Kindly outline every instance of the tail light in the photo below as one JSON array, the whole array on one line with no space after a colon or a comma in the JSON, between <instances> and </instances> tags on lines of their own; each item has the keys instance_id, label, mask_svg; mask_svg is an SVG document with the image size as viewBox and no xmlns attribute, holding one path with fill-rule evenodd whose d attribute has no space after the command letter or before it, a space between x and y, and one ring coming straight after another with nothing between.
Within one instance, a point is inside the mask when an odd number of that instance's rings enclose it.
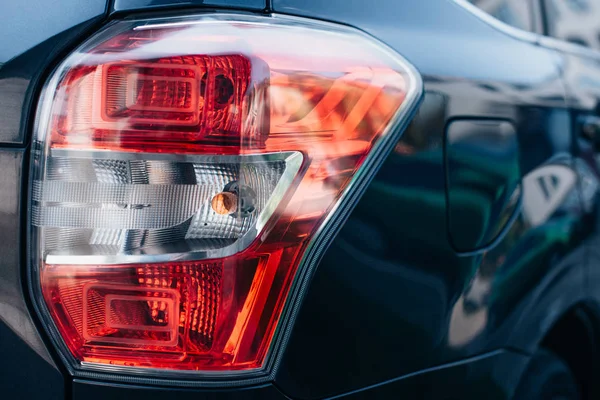
<instances>
[{"instance_id":1,"label":"tail light","mask_svg":"<svg viewBox=\"0 0 600 400\"><path fill-rule=\"evenodd\" d=\"M380 155L393 144L420 94L419 77L407 63L364 34L345 27L293 18L220 15L204 15L185 18L114 23L79 48L55 71L42 96L34 140L31 205L33 280L34 295L59 347L75 371L80 369L143 373L155 369L178 371L258 371L266 368L267 355L275 353L275 332L284 332L291 309L298 299L291 289L303 283L302 278L335 221L351 203L351 199L373 171Z\"/></svg>"}]
</instances>

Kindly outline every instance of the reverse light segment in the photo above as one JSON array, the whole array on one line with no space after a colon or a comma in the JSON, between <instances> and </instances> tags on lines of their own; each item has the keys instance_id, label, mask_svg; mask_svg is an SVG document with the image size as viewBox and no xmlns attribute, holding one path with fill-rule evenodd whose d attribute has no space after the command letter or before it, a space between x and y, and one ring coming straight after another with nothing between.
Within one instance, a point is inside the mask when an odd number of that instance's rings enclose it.
<instances>
[{"instance_id":1,"label":"reverse light segment","mask_svg":"<svg viewBox=\"0 0 600 400\"><path fill-rule=\"evenodd\" d=\"M348 28L301 19L223 15L204 15L160 20L117 22L99 33L68 57L53 75L41 99L35 139L31 215L35 286L41 295L41 306L75 368L143 374L151 368L166 371L257 371L265 368L273 347L276 330L283 328L282 309L291 301L289 292L309 246L348 191L350 184L372 152L415 103L418 91L416 73L407 63L364 34Z\"/></svg>"}]
</instances>

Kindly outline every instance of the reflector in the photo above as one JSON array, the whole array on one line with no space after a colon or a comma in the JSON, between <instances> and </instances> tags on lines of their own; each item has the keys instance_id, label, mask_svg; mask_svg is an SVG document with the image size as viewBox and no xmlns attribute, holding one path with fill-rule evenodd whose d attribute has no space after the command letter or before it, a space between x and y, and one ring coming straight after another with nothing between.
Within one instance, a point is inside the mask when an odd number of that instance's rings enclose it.
<instances>
[{"instance_id":1,"label":"reflector","mask_svg":"<svg viewBox=\"0 0 600 400\"><path fill-rule=\"evenodd\" d=\"M140 20L116 22L88 41L62 63L49 82L40 103L33 153L31 211L34 288L42 295L36 297L61 350L75 370L95 370L144 375L154 369L173 374L177 371L238 371L248 373L267 370L270 355L276 354L276 328L283 332L288 322L284 309L299 300L289 291L318 239L323 240L323 234L360 185L373 171L376 159L390 149L419 97L420 83L413 67L369 37L350 28L308 20L265 16L203 15L150 21Z\"/></svg>"}]
</instances>

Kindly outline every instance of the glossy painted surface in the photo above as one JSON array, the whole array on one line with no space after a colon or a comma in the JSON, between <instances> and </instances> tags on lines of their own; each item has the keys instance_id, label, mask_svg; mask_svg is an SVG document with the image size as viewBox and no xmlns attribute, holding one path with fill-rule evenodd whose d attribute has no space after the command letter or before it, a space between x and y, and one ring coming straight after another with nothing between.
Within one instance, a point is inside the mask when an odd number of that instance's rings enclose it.
<instances>
[{"instance_id":1,"label":"glossy painted surface","mask_svg":"<svg viewBox=\"0 0 600 400\"><path fill-rule=\"evenodd\" d=\"M415 2L380 0L376 7L363 0L271 0L271 7L277 12L335 21L357 27L376 37L409 59L423 74L426 93L419 112L334 241L314 275L273 386L211 391L134 386L66 378L73 399L232 398L291 398L312 399L334 396L354 398L509 399L529 358L557 320L576 303L600 300L600 240L596 201L600 175L591 146L579 137L567 106L572 106L578 115L595 115L600 109L600 60L586 53L551 48L542 40L509 36L450 1L426 0ZM41 381L25 398L64 398L63 379L35 330L24 300L19 257L23 247L17 232L24 216L22 193L23 150L0 151L0 246L4 256L0 261L0 352L22 360ZM448 128L449 121L477 119L504 121L515 128L518 151L511 143L506 174L498 158L490 157L495 143L483 141L469 147L469 158L455 152L461 176L469 178L461 197L486 211L477 217L448 228L449 202L453 163L447 162L446 134L477 136L477 128L469 123ZM16 88L12 93L26 93L24 99L39 90L45 63L57 62L56 43L70 43L95 20L90 16L87 22L53 37L0 67L0 87L22 70L32 71L20 78L26 90ZM165 0L115 0L113 10L122 13L163 7L225 6L262 10L267 4L256 0L188 2ZM0 111L0 120L12 129L0 127L0 142L23 144L25 128L33 115L24 100ZM501 176L505 196L479 196L471 190L476 180L488 183L490 175ZM25 384L26 372L0 362L2 378L18 387ZM458 254L449 237L463 235L470 238L464 248L487 246L482 251ZM515 169L520 172L520 201L513 219L511 211ZM6 105L9 97L0 89L0 104Z\"/></svg>"},{"instance_id":2,"label":"glossy painted surface","mask_svg":"<svg viewBox=\"0 0 600 400\"><path fill-rule=\"evenodd\" d=\"M64 397L64 378L52 359L35 327L28 305L25 300L24 286L22 280L23 275L20 266L21 250L23 246L20 234L22 193L20 183L23 177L23 165L24 149L6 149L0 151L0 255L0 328L0 387L8 391L7 398L38 398L59 399ZM32 377L35 377L35 385L32 385Z\"/></svg>"},{"instance_id":3,"label":"glossy painted surface","mask_svg":"<svg viewBox=\"0 0 600 400\"><path fill-rule=\"evenodd\" d=\"M498 351L452 364L432 369L422 373L390 381L384 384L371 387L366 390L348 394L344 399L421 399L425 400L484 399L494 400L509 398L514 383L519 377L527 363L527 357L519 354L502 351Z\"/></svg>"},{"instance_id":4,"label":"glossy painted surface","mask_svg":"<svg viewBox=\"0 0 600 400\"><path fill-rule=\"evenodd\" d=\"M555 52L506 35L451 2L429 0L418 3L386 2L365 9L360 2L274 0L275 11L336 20L359 27L382 40L413 62L424 76L426 97L419 114L383 167L319 266L292 334L292 338L276 380L283 392L295 398L317 398L350 392L366 386L503 347L517 348L525 353L532 351L558 316L583 297L585 261L580 220L583 216L571 164L571 125L560 73L561 59ZM495 118L512 122L517 131L523 199L529 199L503 236L482 253L465 256L455 254L447 235L443 138L448 120L464 118ZM546 197L540 196L539 176L561 187ZM546 210L532 216L531 207ZM497 165L490 158L489 170Z\"/></svg>"},{"instance_id":5,"label":"glossy painted surface","mask_svg":"<svg viewBox=\"0 0 600 400\"><path fill-rule=\"evenodd\" d=\"M73 399L100 400L108 399L115 400L163 400L167 399L190 400L284 400L288 398L272 385L267 385L245 389L234 389L217 391L213 390L205 391L195 389L153 388L143 387L131 385L119 384L114 384L108 385L101 382L97 382L81 380L75 380L73 383Z\"/></svg>"},{"instance_id":6,"label":"glossy painted surface","mask_svg":"<svg viewBox=\"0 0 600 400\"><path fill-rule=\"evenodd\" d=\"M514 381L518 379L526 364L528 357L505 351L498 351L438 368L434 368L420 374L390 381L382 385L375 385L363 391L348 394L344 399L373 399L396 398L400 395L407 399L485 399L493 400L506 398L512 387ZM247 389L215 391L204 391L180 389L149 389L145 387L119 384L107 385L98 382L75 380L73 387L73 398L92 400L110 399L119 400L160 400L175 398L183 400L194 399L227 400L231 399L268 400L281 400L290 398L285 396L273 386L269 385ZM469 382L469 385L455 384L448 385L449 382Z\"/></svg>"},{"instance_id":7,"label":"glossy painted surface","mask_svg":"<svg viewBox=\"0 0 600 400\"><path fill-rule=\"evenodd\" d=\"M586 243L588 251L588 267L586 283L586 295L596 316L599 310L600 298L600 175L600 149L590 140L588 135L584 133L582 122L588 117L594 118L600 116L600 53L592 51L586 48L558 42L553 39L546 38L541 42L548 46L556 47L561 53L565 81L567 85L569 106L573 109L574 129L574 147L580 179L582 205L589 213L590 217L582 221L585 225L588 236Z\"/></svg>"},{"instance_id":8,"label":"glossy painted surface","mask_svg":"<svg viewBox=\"0 0 600 400\"><path fill-rule=\"evenodd\" d=\"M489 245L498 237L510 222L521 198L518 142L517 133L513 125L507 121L480 119L458 119L448 123L445 140L445 159L448 223L449 239L454 249L460 252L470 252Z\"/></svg>"},{"instance_id":9,"label":"glossy painted surface","mask_svg":"<svg viewBox=\"0 0 600 400\"><path fill-rule=\"evenodd\" d=\"M62 0L58 3L45 0L29 0L25 2L13 1L2 1L0 18L0 143L13 144L21 144L25 142L28 125L34 104L34 95L39 92L40 81L49 71L58 56L67 50L78 37L97 23L105 14L107 0Z\"/></svg>"}]
</instances>

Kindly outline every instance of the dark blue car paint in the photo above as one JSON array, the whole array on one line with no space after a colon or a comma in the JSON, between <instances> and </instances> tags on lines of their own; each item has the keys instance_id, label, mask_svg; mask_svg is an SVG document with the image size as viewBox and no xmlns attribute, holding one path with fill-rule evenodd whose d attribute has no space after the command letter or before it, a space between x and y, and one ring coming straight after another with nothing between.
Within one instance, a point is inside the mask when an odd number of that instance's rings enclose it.
<instances>
[{"instance_id":1,"label":"dark blue car paint","mask_svg":"<svg viewBox=\"0 0 600 400\"><path fill-rule=\"evenodd\" d=\"M8 398L40 399L45 398L62 399L65 395L65 379L58 366L54 362L35 325L28 304L23 277L21 251L25 245L20 234L21 224L21 209L24 199L21 184L25 168L24 161L25 149L1 149L0 154L0 255L0 328L0 386Z\"/></svg>"},{"instance_id":2,"label":"dark blue car paint","mask_svg":"<svg viewBox=\"0 0 600 400\"><path fill-rule=\"evenodd\" d=\"M517 127L520 155L520 168L523 178L548 163L571 164L571 126L561 74L561 59L557 52L503 33L451 1L424 0L418 3L378 3L378 7L364 7L360 1L316 1L274 0L274 11L338 21L365 30L407 57L424 76L426 97L420 113L375 179L319 267L296 324L276 381L285 393L302 398L318 398L338 394L503 347L529 354L554 323L547 310L558 315L584 299L583 287L585 259L580 222L583 215L575 188L544 222L532 227L521 214L488 252L467 257L457 255L448 240L446 224L446 188L443 161L443 141L447 122L459 117L508 119ZM510 388L498 398L510 398ZM538 187L523 187L524 194ZM468 386L465 391L459 398L468 398ZM485 168L472 168L482 174ZM330 375L326 371L345 371Z\"/></svg>"},{"instance_id":3,"label":"dark blue car paint","mask_svg":"<svg viewBox=\"0 0 600 400\"><path fill-rule=\"evenodd\" d=\"M73 383L73 399L100 399L123 400L137 399L152 400L176 399L181 400L282 400L289 399L281 393L276 387L270 384L255 387L218 390L198 390L179 388L154 388L150 390L146 387L136 385L114 384L109 384L76 379Z\"/></svg>"},{"instance_id":4,"label":"dark blue car paint","mask_svg":"<svg viewBox=\"0 0 600 400\"><path fill-rule=\"evenodd\" d=\"M600 67L592 56L560 49L544 40L510 36L450 0L422 0L418 2L347 0L220 0L194 1L160 0L116 0L108 6L102 1L80 2L61 0L62 15L38 0L39 6L26 12L16 6L0 13L0 33L24 36L0 49L0 144L17 148L0 150L0 253L0 354L13 360L0 363L0 378L12 397L55 399L152 398L289 398L314 399L335 396L354 398L510 398L529 357L557 322L574 307L584 310L594 324L594 310L600 302L600 273L595 199L599 176L590 145L578 137L569 106L578 114L595 114L600 96L588 82L600 82ZM203 6L274 12L328 20L354 26L379 39L411 61L423 75L426 93L419 111L322 260L311 283L273 384L242 389L202 390L165 388L71 379L51 356L54 351L43 343L24 295L24 236L19 233L25 216L26 149L36 96L52 66L110 12L122 18L130 12L177 9L187 13L201 10ZM515 214L500 216L493 206L487 215L490 221L504 218L499 236L478 251L459 254L449 241L447 196L449 188L444 150L448 122L460 119L508 120L517 130L521 196ZM465 160L466 173L486 182L492 169L481 156ZM531 203L545 178L553 184L549 197L561 195L558 202Z\"/></svg>"},{"instance_id":5,"label":"dark blue car paint","mask_svg":"<svg viewBox=\"0 0 600 400\"><path fill-rule=\"evenodd\" d=\"M521 195L521 181L518 136L514 125L508 121L491 119L466 119L462 118L453 120L447 124L444 149L446 178L448 236L452 246L457 252L466 253L473 252L483 247L489 247L511 224L513 216L520 203Z\"/></svg>"},{"instance_id":6,"label":"dark blue car paint","mask_svg":"<svg viewBox=\"0 0 600 400\"><path fill-rule=\"evenodd\" d=\"M37 93L51 67L58 61L58 57L68 51L74 42L103 19L107 12L106 0L62 0L58 3L45 0L29 0L25 2L13 1L2 2L0 16L0 92L0 143L18 145L25 144Z\"/></svg>"}]
</instances>

